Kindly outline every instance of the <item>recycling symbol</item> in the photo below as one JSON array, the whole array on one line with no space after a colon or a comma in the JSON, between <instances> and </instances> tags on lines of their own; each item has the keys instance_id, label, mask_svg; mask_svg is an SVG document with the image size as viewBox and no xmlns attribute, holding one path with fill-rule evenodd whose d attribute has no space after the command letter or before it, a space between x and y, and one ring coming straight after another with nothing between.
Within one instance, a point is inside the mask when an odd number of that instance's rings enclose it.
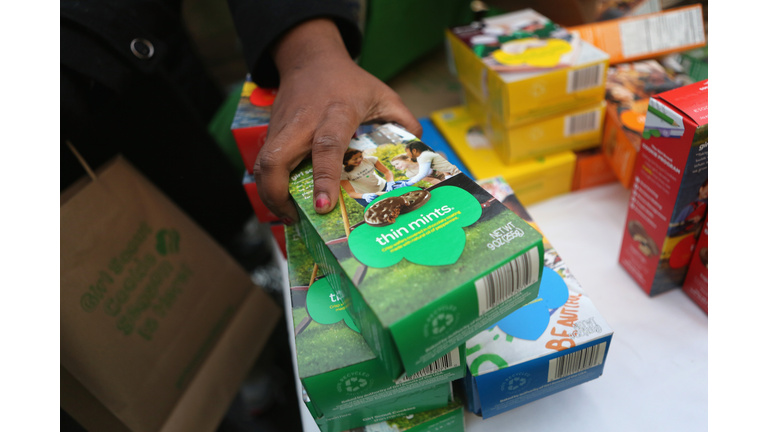
<instances>
[{"instance_id":1,"label":"recycling symbol","mask_svg":"<svg viewBox=\"0 0 768 432\"><path fill-rule=\"evenodd\" d=\"M354 392L366 386L368 381L364 378L352 377L345 381L346 389L349 392Z\"/></svg>"},{"instance_id":2,"label":"recycling symbol","mask_svg":"<svg viewBox=\"0 0 768 432\"><path fill-rule=\"evenodd\" d=\"M506 388L510 391L514 391L526 385L527 381L524 377L513 377L508 383L508 387Z\"/></svg>"},{"instance_id":3,"label":"recycling symbol","mask_svg":"<svg viewBox=\"0 0 768 432\"><path fill-rule=\"evenodd\" d=\"M432 321L432 333L436 335L441 333L454 322L454 318L453 314L449 313L441 313L435 317Z\"/></svg>"}]
</instances>

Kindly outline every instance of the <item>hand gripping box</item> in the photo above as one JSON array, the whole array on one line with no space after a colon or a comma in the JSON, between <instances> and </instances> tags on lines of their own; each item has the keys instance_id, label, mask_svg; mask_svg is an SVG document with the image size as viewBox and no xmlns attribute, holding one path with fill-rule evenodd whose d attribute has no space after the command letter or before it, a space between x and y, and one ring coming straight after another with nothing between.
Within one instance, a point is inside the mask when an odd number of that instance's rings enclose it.
<instances>
[{"instance_id":1,"label":"hand gripping box","mask_svg":"<svg viewBox=\"0 0 768 432\"><path fill-rule=\"evenodd\" d=\"M545 239L545 266L538 298L473 337L467 343L467 361L469 372L464 379L470 410L487 418L597 378L602 374L613 334L612 330L557 253ZM508 185L496 177L479 183L526 220L535 225Z\"/></svg>"},{"instance_id":2,"label":"hand gripping box","mask_svg":"<svg viewBox=\"0 0 768 432\"><path fill-rule=\"evenodd\" d=\"M573 152L568 151L555 153L509 165L502 163L499 157L476 122L472 119L464 106L460 106L433 112L431 117L435 125L468 168L474 178L487 178L500 176L515 189L521 202L527 205L570 191L574 173L576 157Z\"/></svg>"},{"instance_id":3,"label":"hand gripping box","mask_svg":"<svg viewBox=\"0 0 768 432\"><path fill-rule=\"evenodd\" d=\"M659 94L650 99L640 149L634 171L634 179L619 260L621 264L647 294L652 296L681 286L693 254L696 241L706 216L708 196L708 80Z\"/></svg>"},{"instance_id":4,"label":"hand gripping box","mask_svg":"<svg viewBox=\"0 0 768 432\"><path fill-rule=\"evenodd\" d=\"M510 164L563 151L586 149L598 145L601 140L606 104L602 101L550 116L524 125L508 128L492 114L482 102L469 91L464 92L467 109L478 125L482 126L485 133L503 163Z\"/></svg>"},{"instance_id":5,"label":"hand gripping box","mask_svg":"<svg viewBox=\"0 0 768 432\"><path fill-rule=\"evenodd\" d=\"M289 190L298 207L301 235L314 259L324 272L334 293L350 303L350 314L371 349L382 362L393 380L403 373L414 374L463 343L479 331L536 297L540 279L543 248L540 234L420 140L401 128L388 124L352 140L345 155L341 178L341 198L333 211L324 215L316 214L313 204L313 174L311 161L303 161L290 176Z\"/></svg>"},{"instance_id":6,"label":"hand gripping box","mask_svg":"<svg viewBox=\"0 0 768 432\"><path fill-rule=\"evenodd\" d=\"M606 92L607 107L602 142L603 150L612 169L624 187L628 189L632 186L636 155L640 148L641 136L644 127L649 98L658 94L680 87L656 60L645 61L618 65L609 69L607 77Z\"/></svg>"},{"instance_id":7,"label":"hand gripping box","mask_svg":"<svg viewBox=\"0 0 768 432\"><path fill-rule=\"evenodd\" d=\"M703 230L696 245L690 265L683 284L683 290L698 305L708 314L708 215L705 220Z\"/></svg>"},{"instance_id":8,"label":"hand gripping box","mask_svg":"<svg viewBox=\"0 0 768 432\"><path fill-rule=\"evenodd\" d=\"M364 340L347 310L349 304L332 289L327 278L315 264L309 252L294 228L290 226L284 231L288 254L288 266L299 378L307 394L306 402L317 422L325 430L338 431L375 423L388 419L445 407L451 396L450 382L465 375L464 345L460 346L415 374L404 376L394 382Z\"/></svg>"},{"instance_id":9,"label":"hand gripping box","mask_svg":"<svg viewBox=\"0 0 768 432\"><path fill-rule=\"evenodd\" d=\"M359 427L349 430L349 432L464 432L465 428L464 411L464 407L463 403L460 399L456 398L445 407L419 413L403 415L399 417L380 421L380 422ZM321 431L326 432L330 430L322 420L319 424ZM311 401L305 395L304 402L309 406Z\"/></svg>"},{"instance_id":10,"label":"hand gripping box","mask_svg":"<svg viewBox=\"0 0 768 432\"><path fill-rule=\"evenodd\" d=\"M465 88L481 101L504 128L512 128L585 106L600 103L603 98L609 55L585 42L531 9L487 18L483 22L447 30L449 63L453 63L459 79Z\"/></svg>"},{"instance_id":11,"label":"hand gripping box","mask_svg":"<svg viewBox=\"0 0 768 432\"><path fill-rule=\"evenodd\" d=\"M231 130L248 173L252 174L255 161L259 151L265 142L273 102L276 95L276 89L259 88L252 80L249 74L244 84L232 124Z\"/></svg>"}]
</instances>

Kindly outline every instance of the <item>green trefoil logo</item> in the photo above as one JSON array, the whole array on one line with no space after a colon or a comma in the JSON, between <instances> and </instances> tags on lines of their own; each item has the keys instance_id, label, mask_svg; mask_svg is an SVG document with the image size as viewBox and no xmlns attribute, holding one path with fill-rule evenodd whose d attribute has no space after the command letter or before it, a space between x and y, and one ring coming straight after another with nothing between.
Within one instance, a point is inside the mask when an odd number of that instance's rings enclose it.
<instances>
[{"instance_id":1,"label":"green trefoil logo","mask_svg":"<svg viewBox=\"0 0 768 432\"><path fill-rule=\"evenodd\" d=\"M372 226L365 223L353 230L349 237L349 247L356 258L362 263L370 267L381 268L392 266L404 259L416 264L430 266L451 265L458 261L466 245L466 235L463 228L475 223L480 217L482 212L481 205L473 195L459 187L451 186L442 186L430 190L431 198L419 208L399 215L392 224L384 226ZM400 196L420 189L416 187L404 187L383 195L381 199Z\"/></svg>"},{"instance_id":2,"label":"green trefoil logo","mask_svg":"<svg viewBox=\"0 0 768 432\"><path fill-rule=\"evenodd\" d=\"M328 325L343 321L355 332L360 333L348 312L348 308L350 305L350 300L346 298L340 293L333 289L327 278L321 278L314 282L309 288L306 301L307 311L311 318L318 323Z\"/></svg>"}]
</instances>

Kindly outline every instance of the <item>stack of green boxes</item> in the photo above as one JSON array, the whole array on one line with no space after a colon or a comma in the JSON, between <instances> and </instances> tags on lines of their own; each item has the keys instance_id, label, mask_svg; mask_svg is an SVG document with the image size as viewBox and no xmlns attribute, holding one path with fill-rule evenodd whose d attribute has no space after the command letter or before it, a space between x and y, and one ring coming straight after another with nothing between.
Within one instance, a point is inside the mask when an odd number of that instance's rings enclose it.
<instances>
[{"instance_id":1,"label":"stack of green boxes","mask_svg":"<svg viewBox=\"0 0 768 432\"><path fill-rule=\"evenodd\" d=\"M605 109L604 94L609 55L565 30L531 9L525 10L497 16L466 26L449 29L447 33L450 66L455 70L464 89L466 111L484 133L502 164L512 166L537 160L541 162L542 177L548 175L544 171L555 172L562 180L545 183L538 195L544 198L570 191L576 160L574 152L600 146ZM451 142L470 171L482 170L482 162L470 156L475 150L463 143ZM526 186L511 178L505 178L515 190L521 190L520 198L526 205L534 201L525 197ZM547 164L543 158L551 158Z\"/></svg>"},{"instance_id":2,"label":"stack of green boxes","mask_svg":"<svg viewBox=\"0 0 768 432\"><path fill-rule=\"evenodd\" d=\"M419 424L427 430L439 423L441 430L464 430L450 403L456 404L450 382L464 377L466 370L465 341L537 297L543 268L543 242L538 232L413 135L389 123L351 141L344 162L339 201L333 211L322 216L314 211L312 161L303 161L291 175L289 190L298 207L300 222L285 229L299 377L306 392L305 403L322 431L339 431L378 423L430 418ZM406 154L417 159L416 169L400 156ZM419 163L431 167L426 175L417 174Z\"/></svg>"}]
</instances>

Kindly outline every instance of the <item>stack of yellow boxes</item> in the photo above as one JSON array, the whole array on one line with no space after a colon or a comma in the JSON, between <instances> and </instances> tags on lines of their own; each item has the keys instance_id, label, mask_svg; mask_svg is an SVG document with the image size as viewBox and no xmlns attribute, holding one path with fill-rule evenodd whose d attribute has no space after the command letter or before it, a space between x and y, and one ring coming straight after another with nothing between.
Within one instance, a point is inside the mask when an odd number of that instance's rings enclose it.
<instances>
[{"instance_id":1,"label":"stack of yellow boxes","mask_svg":"<svg viewBox=\"0 0 768 432\"><path fill-rule=\"evenodd\" d=\"M447 40L451 62L464 89L465 106L433 113L431 118L476 178L500 175L517 191L522 202L527 204L572 190L577 158L575 152L596 147L601 143L605 107L604 94L609 55L530 9L489 18L466 26L448 29ZM472 135L479 130L483 132L491 148Z\"/></svg>"}]
</instances>

